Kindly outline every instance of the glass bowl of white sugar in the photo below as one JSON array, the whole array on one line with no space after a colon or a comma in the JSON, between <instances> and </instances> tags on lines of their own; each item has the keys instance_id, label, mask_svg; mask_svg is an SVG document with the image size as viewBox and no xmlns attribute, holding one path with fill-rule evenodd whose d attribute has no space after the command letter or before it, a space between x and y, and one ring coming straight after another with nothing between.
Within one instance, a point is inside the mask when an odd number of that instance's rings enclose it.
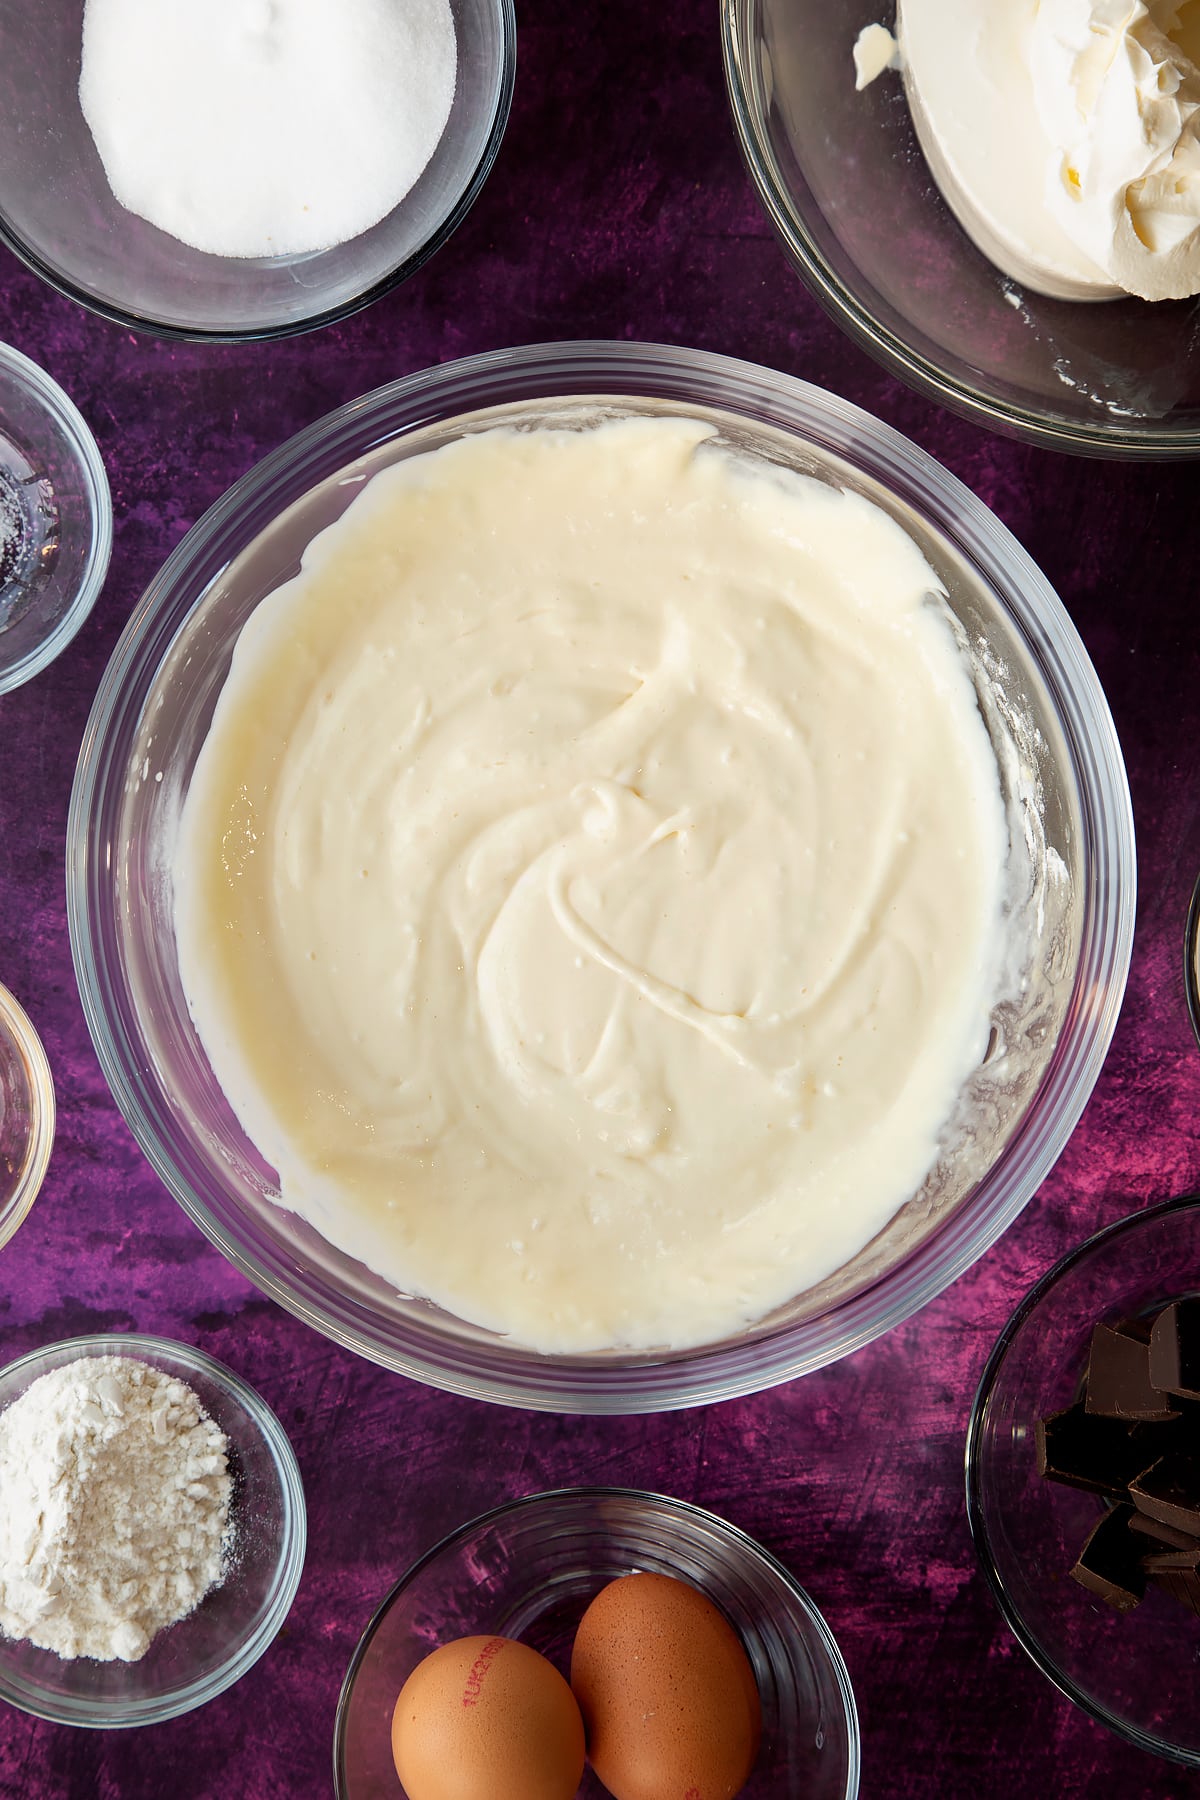
<instances>
[{"instance_id":1,"label":"glass bowl of white sugar","mask_svg":"<svg viewBox=\"0 0 1200 1800\"><path fill-rule=\"evenodd\" d=\"M970 237L945 199L919 143L902 72L888 68L857 92L854 46L864 28L896 25L896 0L853 0L834 9L815 0L721 0L723 51L735 132L760 200L792 264L834 320L893 373L933 399L993 430L1074 453L1132 459L1200 457L1200 341L1195 328L1195 299L1057 299L997 267ZM973 63L955 42L945 58L953 86L944 133L931 141L936 159L956 162L962 151L983 152L983 167L1006 206L1031 134L1001 109L996 136L985 136L989 108L995 111L995 59ZM994 26L1015 32L1036 9L999 7L986 0L913 1L908 13L947 44L950 28L979 37ZM1141 101L1130 92L1127 113L1136 118ZM1200 236L1195 236L1192 259L1200 268ZM1192 185L1192 227L1200 188Z\"/></svg>"},{"instance_id":2,"label":"glass bowl of white sugar","mask_svg":"<svg viewBox=\"0 0 1200 1800\"><path fill-rule=\"evenodd\" d=\"M239 1679L268 1649L287 1616L300 1578L306 1544L306 1502L293 1450L275 1414L240 1377L196 1348L144 1335L86 1336L34 1350L0 1370L0 1478L6 1498L0 1528L0 1698L36 1716L64 1724L101 1728L133 1727L168 1720L205 1703Z\"/></svg>"},{"instance_id":3,"label":"glass bowl of white sugar","mask_svg":"<svg viewBox=\"0 0 1200 1800\"><path fill-rule=\"evenodd\" d=\"M189 533L140 602L100 686L72 796L66 861L72 945L85 1012L116 1101L154 1167L195 1221L260 1287L333 1338L398 1371L470 1396L549 1410L624 1413L704 1404L785 1381L846 1354L908 1317L979 1257L1027 1202L1062 1149L1097 1078L1121 1004L1132 939L1135 859L1121 750L1095 673L1062 603L996 518L925 453L857 408L780 373L689 349L583 342L504 351L421 372L333 413L264 461ZM899 554L918 636L936 625L956 714L988 771L988 802L902 823L890 808L901 757L921 735L896 721L890 623L859 614L890 582L859 579L866 542L852 515ZM971 832L988 819L986 865L1002 862L1003 911L980 914L987 992L950 974L943 932L909 942L880 880L915 874L917 841L972 871ZM860 1180L847 1161L916 1115L894 1085L952 1042L955 1071L920 1090L928 1134ZM236 958L287 941L290 963L203 974L206 948ZM354 582L289 625L309 569ZM942 984L964 1024L921 1026L909 1010ZM237 669L266 678L259 731L226 680ZM903 789L943 807L949 752ZM862 681L831 735L805 710ZM270 904L277 880L276 928L251 911L223 927L209 903ZM216 707L247 726L214 753ZM211 798L234 805L228 831L208 829ZM231 1035L202 1002L231 1000ZM401 595L402 617L373 610L380 593ZM227 1054L258 1058L249 1088ZM836 680L804 660L826 644ZM235 775L226 798L197 775Z\"/></svg>"},{"instance_id":4,"label":"glass bowl of white sugar","mask_svg":"<svg viewBox=\"0 0 1200 1800\"><path fill-rule=\"evenodd\" d=\"M0 695L36 676L62 651L81 628L102 588L110 557L112 537L111 495L103 462L92 433L72 401L43 369L12 347L0 343Z\"/></svg>"},{"instance_id":5,"label":"glass bowl of white sugar","mask_svg":"<svg viewBox=\"0 0 1200 1800\"><path fill-rule=\"evenodd\" d=\"M75 0L52 9L24 0L8 10L0 85L0 238L36 273L88 308L129 328L196 339L247 340L288 335L350 315L414 273L451 234L474 202L493 163L507 122L516 65L513 0L422 0L401 9L372 0L339 0L335 33L301 0L269 6L227 4L195 14L141 0Z\"/></svg>"}]
</instances>

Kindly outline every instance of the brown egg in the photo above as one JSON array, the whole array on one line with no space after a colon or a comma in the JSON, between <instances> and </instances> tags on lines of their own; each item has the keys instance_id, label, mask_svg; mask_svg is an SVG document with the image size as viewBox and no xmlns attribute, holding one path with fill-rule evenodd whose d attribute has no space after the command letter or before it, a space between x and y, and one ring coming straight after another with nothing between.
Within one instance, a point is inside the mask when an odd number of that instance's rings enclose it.
<instances>
[{"instance_id":1,"label":"brown egg","mask_svg":"<svg viewBox=\"0 0 1200 1800\"><path fill-rule=\"evenodd\" d=\"M610 1583L590 1604L579 1626L572 1655L571 1683L584 1718L589 1760L616 1800L732 1800L747 1780L756 1759L761 1731L760 1699L751 1666L736 1632L706 1597L686 1583L659 1575L639 1572Z\"/></svg>"},{"instance_id":2,"label":"brown egg","mask_svg":"<svg viewBox=\"0 0 1200 1800\"><path fill-rule=\"evenodd\" d=\"M584 1767L584 1734L579 1708L566 1681L548 1660L525 1644L499 1636L473 1636L444 1644L423 1660L404 1683L391 1718L394 1764L409 1800L574 1800Z\"/></svg>"}]
</instances>

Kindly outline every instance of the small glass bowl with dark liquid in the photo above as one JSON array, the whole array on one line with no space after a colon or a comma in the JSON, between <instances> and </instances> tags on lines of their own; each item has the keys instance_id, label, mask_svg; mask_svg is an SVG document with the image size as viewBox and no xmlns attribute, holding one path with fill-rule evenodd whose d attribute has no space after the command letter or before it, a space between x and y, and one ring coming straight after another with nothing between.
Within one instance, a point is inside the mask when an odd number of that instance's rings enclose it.
<instances>
[{"instance_id":1,"label":"small glass bowl with dark liquid","mask_svg":"<svg viewBox=\"0 0 1200 1800\"><path fill-rule=\"evenodd\" d=\"M43 370L20 353L0 343L0 695L29 680L52 661L81 627L103 584L111 550L112 514L108 481L94 438L75 406Z\"/></svg>"}]
</instances>

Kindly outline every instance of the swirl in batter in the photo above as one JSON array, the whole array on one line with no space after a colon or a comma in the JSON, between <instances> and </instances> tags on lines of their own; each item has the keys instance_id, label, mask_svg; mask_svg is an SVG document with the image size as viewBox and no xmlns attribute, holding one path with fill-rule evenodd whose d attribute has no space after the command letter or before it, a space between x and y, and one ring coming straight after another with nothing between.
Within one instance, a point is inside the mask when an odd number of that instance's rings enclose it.
<instances>
[{"instance_id":1,"label":"swirl in batter","mask_svg":"<svg viewBox=\"0 0 1200 1800\"><path fill-rule=\"evenodd\" d=\"M184 807L175 873L176 932L186 995L211 1064L245 1130L278 1172L282 1198L337 1245L404 1289L545 1352L700 1344L736 1331L846 1263L921 1185L963 1082L983 1055L997 982L1006 832L995 759L931 569L901 527L862 496L733 456L697 420L630 418L575 429L487 430L378 473L245 627Z\"/></svg>"}]
</instances>

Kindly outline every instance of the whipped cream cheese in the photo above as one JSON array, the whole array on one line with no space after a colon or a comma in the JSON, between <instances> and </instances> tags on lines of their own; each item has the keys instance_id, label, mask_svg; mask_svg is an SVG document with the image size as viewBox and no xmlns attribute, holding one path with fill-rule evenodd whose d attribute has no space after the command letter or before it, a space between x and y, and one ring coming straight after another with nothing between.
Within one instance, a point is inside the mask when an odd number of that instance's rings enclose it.
<instances>
[{"instance_id":1,"label":"whipped cream cheese","mask_svg":"<svg viewBox=\"0 0 1200 1800\"><path fill-rule=\"evenodd\" d=\"M176 926L183 988L213 1070L246 1131L278 1173L283 1203L399 1287L546 1352L696 1344L736 1331L844 1265L922 1184L964 1082L984 1054L999 975L1007 837L996 760L933 572L903 528L863 496L734 454L694 419L591 417L584 429L484 430L380 472L305 553L300 573L259 605L244 628L184 805L174 869Z\"/></svg>"},{"instance_id":2,"label":"whipped cream cheese","mask_svg":"<svg viewBox=\"0 0 1200 1800\"><path fill-rule=\"evenodd\" d=\"M852 48L856 74L856 89L860 91L869 85L887 68L899 68L899 46L891 32L880 24L870 24L860 31Z\"/></svg>"},{"instance_id":3,"label":"whipped cream cheese","mask_svg":"<svg viewBox=\"0 0 1200 1800\"><path fill-rule=\"evenodd\" d=\"M1187 297L1200 291L1200 4L1185 0L1040 0L1033 21L1030 58L1036 107L1053 149L1047 186L1048 207L1071 239L1123 290L1150 300Z\"/></svg>"},{"instance_id":4,"label":"whipped cream cheese","mask_svg":"<svg viewBox=\"0 0 1200 1800\"><path fill-rule=\"evenodd\" d=\"M906 85L917 134L940 190L964 227L990 260L1025 286L1054 297L1097 301L1129 292L1154 301L1200 293L1200 0L898 0L897 29Z\"/></svg>"}]
</instances>

